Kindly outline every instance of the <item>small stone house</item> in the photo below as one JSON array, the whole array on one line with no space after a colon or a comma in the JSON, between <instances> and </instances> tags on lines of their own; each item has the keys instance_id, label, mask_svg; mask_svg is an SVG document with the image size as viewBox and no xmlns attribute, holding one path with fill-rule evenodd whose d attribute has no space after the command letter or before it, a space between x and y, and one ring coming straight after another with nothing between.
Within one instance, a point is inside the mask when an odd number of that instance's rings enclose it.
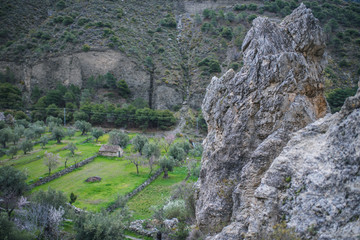
<instances>
[{"instance_id":1,"label":"small stone house","mask_svg":"<svg viewBox=\"0 0 360 240\"><path fill-rule=\"evenodd\" d=\"M122 157L123 155L123 150L120 146L112 145L102 145L99 150L99 154L103 156L118 157Z\"/></svg>"}]
</instances>

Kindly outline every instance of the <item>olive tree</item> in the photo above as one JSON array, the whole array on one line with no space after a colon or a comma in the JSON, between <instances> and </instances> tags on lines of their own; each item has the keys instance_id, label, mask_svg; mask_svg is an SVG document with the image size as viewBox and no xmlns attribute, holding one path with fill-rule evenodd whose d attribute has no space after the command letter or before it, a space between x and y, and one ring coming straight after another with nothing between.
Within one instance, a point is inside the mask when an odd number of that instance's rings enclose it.
<instances>
[{"instance_id":1,"label":"olive tree","mask_svg":"<svg viewBox=\"0 0 360 240\"><path fill-rule=\"evenodd\" d=\"M60 158L59 154L48 153L46 150L44 158L44 165L47 166L47 167L49 171L49 177L50 175L52 170L58 166L60 159Z\"/></svg>"},{"instance_id":2,"label":"olive tree","mask_svg":"<svg viewBox=\"0 0 360 240\"><path fill-rule=\"evenodd\" d=\"M6 143L12 141L13 136L13 132L12 131L10 128L5 128L0 130L0 142L3 146L3 148L6 148Z\"/></svg>"},{"instance_id":3,"label":"olive tree","mask_svg":"<svg viewBox=\"0 0 360 240\"><path fill-rule=\"evenodd\" d=\"M98 128L93 128L92 130L92 134L91 132L92 136L96 139L96 142L98 142L98 140L102 135L103 137L104 131L102 129Z\"/></svg>"},{"instance_id":4,"label":"olive tree","mask_svg":"<svg viewBox=\"0 0 360 240\"><path fill-rule=\"evenodd\" d=\"M153 169L153 165L160 156L160 149L158 145L159 144L153 143L149 143L149 142L145 144L142 150L142 155L147 158L149 164L150 170L150 174L151 174Z\"/></svg>"},{"instance_id":5,"label":"olive tree","mask_svg":"<svg viewBox=\"0 0 360 240\"><path fill-rule=\"evenodd\" d=\"M48 137L44 135L44 137L43 135L40 139L40 144L43 149L49 141L49 138Z\"/></svg>"},{"instance_id":6,"label":"olive tree","mask_svg":"<svg viewBox=\"0 0 360 240\"><path fill-rule=\"evenodd\" d=\"M90 123L82 120L79 120L75 122L75 127L82 132L81 135L84 135L91 130L91 126L92 127Z\"/></svg>"},{"instance_id":7,"label":"olive tree","mask_svg":"<svg viewBox=\"0 0 360 240\"><path fill-rule=\"evenodd\" d=\"M109 133L109 143L113 145L118 145L122 147L123 148L125 148L128 144L130 140L129 136L125 133L121 131L114 130Z\"/></svg>"},{"instance_id":8,"label":"olive tree","mask_svg":"<svg viewBox=\"0 0 360 240\"><path fill-rule=\"evenodd\" d=\"M168 171L172 171L174 166L175 166L175 162L173 158L171 156L167 157L168 156L164 156L162 157L161 157L159 161L160 165L164 172L164 174L163 178L168 178Z\"/></svg>"},{"instance_id":9,"label":"olive tree","mask_svg":"<svg viewBox=\"0 0 360 240\"><path fill-rule=\"evenodd\" d=\"M27 191L28 187L26 183L27 178L25 174L19 170L16 169L10 166L7 166L0 168L0 199L1 197L0 205L7 213L9 220L13 211L16 207L18 203L18 199Z\"/></svg>"},{"instance_id":10,"label":"olive tree","mask_svg":"<svg viewBox=\"0 0 360 240\"><path fill-rule=\"evenodd\" d=\"M52 131L52 138L57 140L57 143L60 144L62 139L65 137L65 134L61 127L54 127Z\"/></svg>"},{"instance_id":11,"label":"olive tree","mask_svg":"<svg viewBox=\"0 0 360 240\"><path fill-rule=\"evenodd\" d=\"M15 154L16 155L18 151L18 150L17 146L11 146L7 152L6 153L9 157L10 155L12 160Z\"/></svg>"},{"instance_id":12,"label":"olive tree","mask_svg":"<svg viewBox=\"0 0 360 240\"><path fill-rule=\"evenodd\" d=\"M143 148L148 141L147 137L142 135L137 135L133 138L132 142L134 147L134 151L135 150L141 154Z\"/></svg>"},{"instance_id":13,"label":"olive tree","mask_svg":"<svg viewBox=\"0 0 360 240\"><path fill-rule=\"evenodd\" d=\"M24 154L25 154L33 149L33 143L29 140L25 140L21 142L20 147L23 150Z\"/></svg>"}]
</instances>

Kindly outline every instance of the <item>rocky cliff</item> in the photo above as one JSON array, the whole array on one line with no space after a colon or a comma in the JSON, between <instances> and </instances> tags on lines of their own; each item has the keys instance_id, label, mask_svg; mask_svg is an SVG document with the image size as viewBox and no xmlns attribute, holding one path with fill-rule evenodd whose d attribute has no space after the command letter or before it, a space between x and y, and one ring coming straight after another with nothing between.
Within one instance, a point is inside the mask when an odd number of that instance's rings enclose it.
<instances>
[{"instance_id":1,"label":"rocky cliff","mask_svg":"<svg viewBox=\"0 0 360 240\"><path fill-rule=\"evenodd\" d=\"M118 79L125 79L133 94L133 98L142 98L147 100L152 93L154 107L161 109L168 109L175 105L181 104L183 100L183 96L172 88L165 85L159 86L155 83L155 87L150 94L150 76L143 66L138 64L135 60L118 51L110 50L97 50L99 51L78 52L57 57L52 57L33 63L0 62L0 71L5 71L6 67L10 67L14 73L16 79L22 79L23 91L31 94L31 89L37 86L41 88L50 89L55 87L57 83L61 83L65 85L73 84L82 87L85 81L92 76L103 75L110 71Z\"/></svg>"},{"instance_id":2,"label":"rocky cliff","mask_svg":"<svg viewBox=\"0 0 360 240\"><path fill-rule=\"evenodd\" d=\"M340 114L326 117L311 125L314 121L325 116L328 111L327 104L323 94L324 81L322 75L325 59L325 51L324 37L318 21L305 6L301 5L278 25L265 18L256 18L242 45L244 65L238 74L231 70L220 78L213 77L202 105L204 116L208 124L208 135L204 141L204 151L197 198L196 211L197 222L201 230L210 235L209 239L236 239L257 237L259 233L271 231L272 227L283 219L298 232L305 235L310 233L322 239L331 239L343 236L355 236L359 228L359 190L358 181L360 156L359 96L349 101Z\"/></svg>"}]
</instances>

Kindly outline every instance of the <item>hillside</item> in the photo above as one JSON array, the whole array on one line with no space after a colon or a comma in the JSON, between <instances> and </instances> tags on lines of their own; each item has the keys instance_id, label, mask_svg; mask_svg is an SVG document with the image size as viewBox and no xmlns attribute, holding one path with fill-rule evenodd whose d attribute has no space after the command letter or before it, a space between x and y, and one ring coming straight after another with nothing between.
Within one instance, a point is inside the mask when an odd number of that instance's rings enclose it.
<instances>
[{"instance_id":1,"label":"hillside","mask_svg":"<svg viewBox=\"0 0 360 240\"><path fill-rule=\"evenodd\" d=\"M13 1L5 0L1 7L0 18L3 28L0 35L0 68L4 73L8 67L13 72L17 85L23 93L25 99L29 99L33 90L38 87L46 92L60 82L66 85L74 84L85 90L87 79L111 72L116 78L125 80L132 94L130 99L143 98L148 102L150 107L164 109L178 109L185 100L195 110L200 107L206 88L213 75L219 76L230 68L237 70L242 66L241 47L243 39L255 16L264 16L279 21L299 5L300 1L235 1L231 0L215 1L155 1L151 0L141 1L101 1L97 0L85 1L34 1L24 4L19 0ZM326 77L325 85L328 93L337 88L346 88L355 86L360 73L360 64L357 60L360 52L360 4L336 0L331 1L304 1L305 5L313 10L314 15L318 18L326 34L326 41L328 53L328 64L324 70ZM107 96L108 92L97 92L98 97L91 101L100 102L106 100L117 103L122 103L117 96Z\"/></svg>"}]
</instances>

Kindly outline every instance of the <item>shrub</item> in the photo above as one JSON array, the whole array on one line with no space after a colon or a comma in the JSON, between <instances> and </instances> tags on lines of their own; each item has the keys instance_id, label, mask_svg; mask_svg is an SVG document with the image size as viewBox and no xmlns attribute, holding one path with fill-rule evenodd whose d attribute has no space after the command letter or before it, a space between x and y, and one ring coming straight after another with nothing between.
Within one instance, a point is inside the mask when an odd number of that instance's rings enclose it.
<instances>
[{"instance_id":1,"label":"shrub","mask_svg":"<svg viewBox=\"0 0 360 240\"><path fill-rule=\"evenodd\" d=\"M339 62L339 66L342 67L349 67L350 65L350 64L347 60L343 59Z\"/></svg>"},{"instance_id":2,"label":"shrub","mask_svg":"<svg viewBox=\"0 0 360 240\"><path fill-rule=\"evenodd\" d=\"M251 11L256 11L257 9L257 5L252 3L248 5L247 9Z\"/></svg>"},{"instance_id":3,"label":"shrub","mask_svg":"<svg viewBox=\"0 0 360 240\"><path fill-rule=\"evenodd\" d=\"M237 71L238 70L240 65L237 63L232 63L230 64L230 68L231 68L235 71Z\"/></svg>"},{"instance_id":4,"label":"shrub","mask_svg":"<svg viewBox=\"0 0 360 240\"><path fill-rule=\"evenodd\" d=\"M63 19L62 23L66 26L72 24L74 21L72 17L70 16L65 16Z\"/></svg>"},{"instance_id":5,"label":"shrub","mask_svg":"<svg viewBox=\"0 0 360 240\"><path fill-rule=\"evenodd\" d=\"M208 58L205 58L198 63L198 66L207 66L210 73L219 72L221 72L221 70L219 62L217 60L213 59L206 57Z\"/></svg>"},{"instance_id":6,"label":"shrub","mask_svg":"<svg viewBox=\"0 0 360 240\"><path fill-rule=\"evenodd\" d=\"M103 37L107 37L114 34L114 30L113 32L110 28L105 28L103 31Z\"/></svg>"},{"instance_id":7,"label":"shrub","mask_svg":"<svg viewBox=\"0 0 360 240\"><path fill-rule=\"evenodd\" d=\"M234 10L237 11L242 11L247 9L247 6L245 4L239 5L241 4L238 4L234 6Z\"/></svg>"},{"instance_id":8,"label":"shrub","mask_svg":"<svg viewBox=\"0 0 360 240\"><path fill-rule=\"evenodd\" d=\"M116 12L117 12L117 16L118 18L122 18L124 14L124 12L122 8L118 8Z\"/></svg>"},{"instance_id":9,"label":"shrub","mask_svg":"<svg viewBox=\"0 0 360 240\"><path fill-rule=\"evenodd\" d=\"M338 88L331 91L330 93L326 94L326 97L329 104L332 112L336 112L340 110L347 97L355 95L356 91L356 87L353 88L344 88L342 89Z\"/></svg>"},{"instance_id":10,"label":"shrub","mask_svg":"<svg viewBox=\"0 0 360 240\"><path fill-rule=\"evenodd\" d=\"M80 19L79 17L78 24L79 26L83 26L84 25L91 20L83 17L81 17Z\"/></svg>"},{"instance_id":11,"label":"shrub","mask_svg":"<svg viewBox=\"0 0 360 240\"><path fill-rule=\"evenodd\" d=\"M213 26L209 23L205 22L201 27L201 31L204 32L210 32L213 28Z\"/></svg>"},{"instance_id":12,"label":"shrub","mask_svg":"<svg viewBox=\"0 0 360 240\"><path fill-rule=\"evenodd\" d=\"M46 205L51 206L57 209L61 208L59 207L64 207L65 209L67 202L67 198L65 194L61 191L56 191L56 190L49 187L47 191L40 190L32 194L31 199L33 201L42 205Z\"/></svg>"},{"instance_id":13,"label":"shrub","mask_svg":"<svg viewBox=\"0 0 360 240\"><path fill-rule=\"evenodd\" d=\"M209 68L209 72L212 73L217 73L221 72L221 70L219 62L216 60L212 60L211 62L210 60Z\"/></svg>"},{"instance_id":14,"label":"shrub","mask_svg":"<svg viewBox=\"0 0 360 240\"><path fill-rule=\"evenodd\" d=\"M64 19L62 16L57 16L59 17L54 17L53 20L54 23L62 23Z\"/></svg>"},{"instance_id":15,"label":"shrub","mask_svg":"<svg viewBox=\"0 0 360 240\"><path fill-rule=\"evenodd\" d=\"M273 227L274 231L272 233L268 234L267 233L265 237L261 237L261 239L278 240L284 239L291 240L298 240L302 239L298 237L294 229L295 228L287 228L286 223L284 222L280 222L282 223L277 224Z\"/></svg>"},{"instance_id":16,"label":"shrub","mask_svg":"<svg viewBox=\"0 0 360 240\"><path fill-rule=\"evenodd\" d=\"M190 156L197 157L201 157L203 152L203 148L201 144L197 143L195 143L194 146L194 148L189 151Z\"/></svg>"},{"instance_id":17,"label":"shrub","mask_svg":"<svg viewBox=\"0 0 360 240\"><path fill-rule=\"evenodd\" d=\"M232 12L230 12L226 14L226 19L230 22L234 22L235 20L235 14Z\"/></svg>"},{"instance_id":18,"label":"shrub","mask_svg":"<svg viewBox=\"0 0 360 240\"><path fill-rule=\"evenodd\" d=\"M56 3L56 8L59 10L63 10L66 6L65 2L62 0Z\"/></svg>"},{"instance_id":19,"label":"shrub","mask_svg":"<svg viewBox=\"0 0 360 240\"><path fill-rule=\"evenodd\" d=\"M257 19L257 15L253 14L248 17L248 21L251 23L256 17Z\"/></svg>"},{"instance_id":20,"label":"shrub","mask_svg":"<svg viewBox=\"0 0 360 240\"><path fill-rule=\"evenodd\" d=\"M69 42L74 43L76 42L76 36L74 34L67 31L65 31L62 37L63 38L65 42Z\"/></svg>"},{"instance_id":21,"label":"shrub","mask_svg":"<svg viewBox=\"0 0 360 240\"><path fill-rule=\"evenodd\" d=\"M116 86L118 90L120 96L124 98L128 98L130 94L130 90L126 82L124 81L126 80L121 79L120 80L116 82Z\"/></svg>"},{"instance_id":22,"label":"shrub","mask_svg":"<svg viewBox=\"0 0 360 240\"><path fill-rule=\"evenodd\" d=\"M175 160L179 162L179 161L183 161L185 159L186 155L186 154L183 148L180 146L176 144L175 144L171 146L170 147L168 152L168 156L172 157Z\"/></svg>"},{"instance_id":23,"label":"shrub","mask_svg":"<svg viewBox=\"0 0 360 240\"><path fill-rule=\"evenodd\" d=\"M190 143L187 141L184 141L180 142L176 142L174 145L179 147L183 149L186 154L190 151L191 147Z\"/></svg>"},{"instance_id":24,"label":"shrub","mask_svg":"<svg viewBox=\"0 0 360 240\"><path fill-rule=\"evenodd\" d=\"M25 231L20 231L19 227L13 222L8 219L9 218L5 216L5 214L0 213L0 239L23 240L30 240L35 239L31 234Z\"/></svg>"},{"instance_id":25,"label":"shrub","mask_svg":"<svg viewBox=\"0 0 360 240\"><path fill-rule=\"evenodd\" d=\"M129 213L125 208L121 211L117 211L111 214L108 213L104 210L100 212L96 213L88 213L82 212L75 220L74 228L76 233L76 239L83 240L87 239L98 240L120 240L125 238L124 233L124 228L128 225L129 221Z\"/></svg>"},{"instance_id":26,"label":"shrub","mask_svg":"<svg viewBox=\"0 0 360 240\"><path fill-rule=\"evenodd\" d=\"M185 201L181 199L177 200L171 201L166 204L163 209L165 218L169 219L176 218L180 220L182 220L186 219L187 212L186 209Z\"/></svg>"},{"instance_id":27,"label":"shrub","mask_svg":"<svg viewBox=\"0 0 360 240\"><path fill-rule=\"evenodd\" d=\"M75 202L77 199L77 195L76 195L72 192L71 191L70 198L69 204L70 203L71 204L75 203Z\"/></svg>"},{"instance_id":28,"label":"shrub","mask_svg":"<svg viewBox=\"0 0 360 240\"><path fill-rule=\"evenodd\" d=\"M84 44L82 47L82 50L86 52L88 52L90 50L90 46L88 44Z\"/></svg>"},{"instance_id":29,"label":"shrub","mask_svg":"<svg viewBox=\"0 0 360 240\"><path fill-rule=\"evenodd\" d=\"M165 18L160 21L160 25L163 26L172 28L176 28L177 24L174 16L170 14L168 14Z\"/></svg>"},{"instance_id":30,"label":"shrub","mask_svg":"<svg viewBox=\"0 0 360 240\"><path fill-rule=\"evenodd\" d=\"M346 29L345 31L345 35L353 37L358 37L360 36L359 31L358 31L355 29Z\"/></svg>"},{"instance_id":31,"label":"shrub","mask_svg":"<svg viewBox=\"0 0 360 240\"><path fill-rule=\"evenodd\" d=\"M211 14L210 15L211 11L210 9L204 9L202 14L205 19L209 19Z\"/></svg>"},{"instance_id":32,"label":"shrub","mask_svg":"<svg viewBox=\"0 0 360 240\"><path fill-rule=\"evenodd\" d=\"M221 33L221 36L228 40L231 40L233 36L232 29L229 27L224 27Z\"/></svg>"}]
</instances>

